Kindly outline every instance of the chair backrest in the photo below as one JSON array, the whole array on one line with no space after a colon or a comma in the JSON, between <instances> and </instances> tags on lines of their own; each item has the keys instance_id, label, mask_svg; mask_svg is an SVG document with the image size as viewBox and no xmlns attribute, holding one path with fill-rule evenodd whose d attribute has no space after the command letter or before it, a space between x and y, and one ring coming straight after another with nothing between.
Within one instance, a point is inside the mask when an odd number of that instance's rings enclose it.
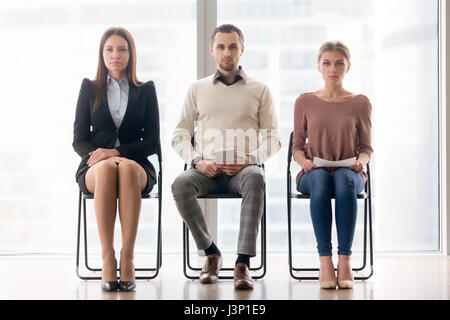
<instances>
[{"instance_id":1,"label":"chair backrest","mask_svg":"<svg viewBox=\"0 0 450 320\"><path fill-rule=\"evenodd\" d=\"M191 143L194 148L195 148L195 131L193 135L191 138ZM186 162L184 165L184 171L188 170L187 169L188 164Z\"/></svg>"},{"instance_id":2,"label":"chair backrest","mask_svg":"<svg viewBox=\"0 0 450 320\"><path fill-rule=\"evenodd\" d=\"M293 131L292 133L291 131L289 140L288 155L288 162L292 161L291 160L292 155L293 139Z\"/></svg>"},{"instance_id":3,"label":"chair backrest","mask_svg":"<svg viewBox=\"0 0 450 320\"><path fill-rule=\"evenodd\" d=\"M155 154L157 158L158 164L157 180L158 190L158 194L162 195L162 170L163 172L162 163L162 155L161 142L159 141L157 149Z\"/></svg>"},{"instance_id":4,"label":"chair backrest","mask_svg":"<svg viewBox=\"0 0 450 320\"><path fill-rule=\"evenodd\" d=\"M292 153L293 141L293 132L290 133L290 134L288 150L287 163L288 161L288 168L290 168L290 166L291 158L293 157Z\"/></svg>"}]
</instances>

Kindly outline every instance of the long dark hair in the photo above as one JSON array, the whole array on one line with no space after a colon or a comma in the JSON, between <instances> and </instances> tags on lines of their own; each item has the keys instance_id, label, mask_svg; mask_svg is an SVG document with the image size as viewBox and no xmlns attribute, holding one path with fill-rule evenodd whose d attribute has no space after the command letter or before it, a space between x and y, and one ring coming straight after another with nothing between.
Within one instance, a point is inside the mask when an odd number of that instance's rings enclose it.
<instances>
[{"instance_id":1,"label":"long dark hair","mask_svg":"<svg viewBox=\"0 0 450 320\"><path fill-rule=\"evenodd\" d=\"M95 95L94 110L97 108L106 89L107 69L103 57L103 51L105 43L109 37L113 35L117 35L123 38L127 41L129 53L129 59L127 69L127 78L129 83L139 88L143 84L137 80L136 73L136 52L135 43L133 38L129 31L124 28L120 27L111 27L106 30L103 35L100 42L98 64L97 72L96 77L94 81L95 87Z\"/></svg>"}]
</instances>

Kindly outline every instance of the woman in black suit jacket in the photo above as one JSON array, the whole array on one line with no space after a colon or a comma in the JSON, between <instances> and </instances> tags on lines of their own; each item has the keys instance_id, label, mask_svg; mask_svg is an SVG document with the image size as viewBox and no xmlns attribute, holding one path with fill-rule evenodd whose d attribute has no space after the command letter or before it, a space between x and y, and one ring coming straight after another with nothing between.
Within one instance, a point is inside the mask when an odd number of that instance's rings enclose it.
<instances>
[{"instance_id":1,"label":"woman in black suit jacket","mask_svg":"<svg viewBox=\"0 0 450 320\"><path fill-rule=\"evenodd\" d=\"M154 82L140 83L136 78L136 52L133 38L129 32L122 28L109 28L103 35L100 45L97 75L95 80L83 79L77 104L75 117L73 147L82 159L76 174L76 179L82 192L94 194L94 206L102 250L102 289L109 291L120 289L126 291L135 289L134 261L134 246L137 233L141 203L141 193L149 193L156 182L155 169L146 157L158 152L160 147L159 118L158 105ZM117 263L113 245L117 203L118 198L119 215L122 229L122 248L120 254L120 282L117 282ZM114 118L111 113L111 105L115 105Z\"/></svg>"}]
</instances>

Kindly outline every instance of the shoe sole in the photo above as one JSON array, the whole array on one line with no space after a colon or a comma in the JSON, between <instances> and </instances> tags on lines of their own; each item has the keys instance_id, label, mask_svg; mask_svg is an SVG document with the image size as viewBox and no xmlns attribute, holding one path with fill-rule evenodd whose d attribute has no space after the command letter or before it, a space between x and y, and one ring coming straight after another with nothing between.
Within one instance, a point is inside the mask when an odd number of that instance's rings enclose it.
<instances>
[{"instance_id":1,"label":"shoe sole","mask_svg":"<svg viewBox=\"0 0 450 320\"><path fill-rule=\"evenodd\" d=\"M134 282L131 283L129 282L124 281L123 283L121 282L118 283L118 287L119 291L125 291L123 292L130 291L135 291L136 287L136 283Z\"/></svg>"},{"instance_id":2,"label":"shoe sole","mask_svg":"<svg viewBox=\"0 0 450 320\"><path fill-rule=\"evenodd\" d=\"M336 289L337 283L338 282L332 281L324 280L326 281L319 281L320 287L322 289Z\"/></svg>"},{"instance_id":3,"label":"shoe sole","mask_svg":"<svg viewBox=\"0 0 450 320\"><path fill-rule=\"evenodd\" d=\"M253 286L246 284L242 284L235 286L235 289L238 290L248 290L253 289Z\"/></svg>"},{"instance_id":4,"label":"shoe sole","mask_svg":"<svg viewBox=\"0 0 450 320\"><path fill-rule=\"evenodd\" d=\"M354 286L353 280L352 282L348 281L338 281L338 288L341 289L353 289L353 284Z\"/></svg>"},{"instance_id":5,"label":"shoe sole","mask_svg":"<svg viewBox=\"0 0 450 320\"><path fill-rule=\"evenodd\" d=\"M212 284L217 282L218 280L219 279L214 280L206 278L207 279L200 279L200 282L203 284Z\"/></svg>"},{"instance_id":6,"label":"shoe sole","mask_svg":"<svg viewBox=\"0 0 450 320\"><path fill-rule=\"evenodd\" d=\"M136 287L134 286L135 287L127 288L127 289L120 287L119 290L120 291L124 292L135 291Z\"/></svg>"},{"instance_id":7,"label":"shoe sole","mask_svg":"<svg viewBox=\"0 0 450 320\"><path fill-rule=\"evenodd\" d=\"M113 292L118 290L119 288L118 284L116 285L108 285L102 284L101 286L101 290L105 292Z\"/></svg>"}]
</instances>

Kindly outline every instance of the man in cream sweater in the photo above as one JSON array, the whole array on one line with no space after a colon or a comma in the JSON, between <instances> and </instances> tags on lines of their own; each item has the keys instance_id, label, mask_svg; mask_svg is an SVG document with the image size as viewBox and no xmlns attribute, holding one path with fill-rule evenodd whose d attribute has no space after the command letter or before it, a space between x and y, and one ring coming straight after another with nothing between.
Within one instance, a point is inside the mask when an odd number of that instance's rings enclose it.
<instances>
[{"instance_id":1,"label":"man in cream sweater","mask_svg":"<svg viewBox=\"0 0 450 320\"><path fill-rule=\"evenodd\" d=\"M268 87L261 82L247 76L242 68L238 64L244 49L242 31L235 26L227 24L216 28L211 37L210 51L217 63L217 73L197 81L189 89L183 105L181 117L175 130L172 142L173 149L192 167L176 178L172 186L173 195L179 212L191 232L199 250L204 250L207 258L200 275L201 283L212 283L217 281L222 262L221 252L214 243L206 225L205 218L197 201L197 196L212 193L240 193L242 197L241 213L236 265L234 269L234 284L236 289L253 289L253 281L249 273L250 257L256 256L256 242L264 201L264 173L260 165L279 150L281 146L273 100ZM191 142L195 128L195 148Z\"/></svg>"}]
</instances>

